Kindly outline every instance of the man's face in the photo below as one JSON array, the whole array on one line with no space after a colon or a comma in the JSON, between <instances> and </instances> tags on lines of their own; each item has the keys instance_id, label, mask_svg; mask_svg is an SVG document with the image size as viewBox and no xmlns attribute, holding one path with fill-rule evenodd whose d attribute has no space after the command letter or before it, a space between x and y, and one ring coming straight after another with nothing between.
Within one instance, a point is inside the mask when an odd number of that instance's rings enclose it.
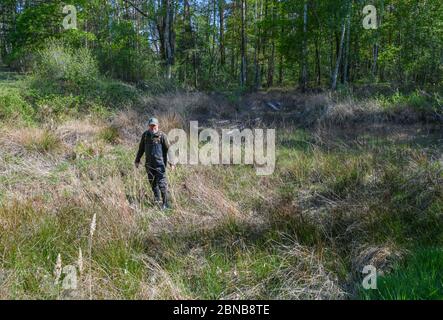
<instances>
[{"instance_id":1,"label":"man's face","mask_svg":"<svg viewBox=\"0 0 443 320\"><path fill-rule=\"evenodd\" d=\"M152 124L150 125L149 126L149 131L151 131L153 133L157 133L158 131L158 125L156 124Z\"/></svg>"}]
</instances>

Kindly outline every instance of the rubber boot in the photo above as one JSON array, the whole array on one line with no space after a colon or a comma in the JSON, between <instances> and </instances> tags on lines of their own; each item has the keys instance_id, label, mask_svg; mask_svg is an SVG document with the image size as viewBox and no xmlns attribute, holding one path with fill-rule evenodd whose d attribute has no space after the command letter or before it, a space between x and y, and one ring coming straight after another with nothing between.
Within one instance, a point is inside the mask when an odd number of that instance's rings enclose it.
<instances>
[{"instance_id":1,"label":"rubber boot","mask_svg":"<svg viewBox=\"0 0 443 320\"><path fill-rule=\"evenodd\" d=\"M156 205L157 204L160 205L161 203L161 199L160 190L157 186L156 188L153 188L154 197L154 201Z\"/></svg>"},{"instance_id":2,"label":"rubber boot","mask_svg":"<svg viewBox=\"0 0 443 320\"><path fill-rule=\"evenodd\" d=\"M168 196L166 191L163 191L161 192L163 201L162 206L162 210L165 210L170 209L169 201Z\"/></svg>"}]
</instances>

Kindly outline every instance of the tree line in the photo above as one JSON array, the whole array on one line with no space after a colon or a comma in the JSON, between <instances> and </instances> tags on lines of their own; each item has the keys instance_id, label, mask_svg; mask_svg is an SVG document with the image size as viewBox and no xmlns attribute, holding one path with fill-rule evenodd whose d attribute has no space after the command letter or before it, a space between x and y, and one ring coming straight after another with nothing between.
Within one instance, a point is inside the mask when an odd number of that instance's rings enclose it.
<instances>
[{"instance_id":1,"label":"tree line","mask_svg":"<svg viewBox=\"0 0 443 320\"><path fill-rule=\"evenodd\" d=\"M443 2L439 0L75 0L71 1L15 0L1 0L0 5L0 56L4 63L24 71L32 64L33 53L40 49L48 38L59 38L74 47L87 47L95 54L103 73L122 80L137 83L153 77L171 79L191 88L241 87L257 89L278 86L298 86L303 90L311 87L326 86L334 88L341 85L380 82L419 86L437 86L441 84L443 71ZM75 5L77 28L66 30L62 24L64 18L63 7L68 4ZM370 29L364 26L365 20L371 24Z\"/></svg>"}]
</instances>

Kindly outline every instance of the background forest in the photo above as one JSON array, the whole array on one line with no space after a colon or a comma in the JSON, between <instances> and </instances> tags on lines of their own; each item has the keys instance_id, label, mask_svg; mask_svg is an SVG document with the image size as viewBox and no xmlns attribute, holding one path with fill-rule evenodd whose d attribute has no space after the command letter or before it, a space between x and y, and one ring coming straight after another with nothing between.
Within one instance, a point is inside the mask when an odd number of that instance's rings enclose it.
<instances>
[{"instance_id":1,"label":"background forest","mask_svg":"<svg viewBox=\"0 0 443 320\"><path fill-rule=\"evenodd\" d=\"M93 52L103 73L112 77L135 83L166 77L186 87L206 90L241 86L256 89L283 85L290 86L299 85L303 88L315 86L335 86L334 79L341 84L388 82L403 86L415 86L435 88L442 80L442 6L439 0L367 1L340 0L334 1L217 0L199 1L148 0L100 1L27 1L2 0L1 5L1 23L0 46L3 59L19 70L29 70L34 52L42 48L48 38L62 39L76 48L88 48ZM67 3L78 7L77 30L64 30L61 22L65 16L61 10ZM369 21L369 25L376 29L365 29L363 8L368 5L375 5L377 21Z\"/></svg>"}]
</instances>

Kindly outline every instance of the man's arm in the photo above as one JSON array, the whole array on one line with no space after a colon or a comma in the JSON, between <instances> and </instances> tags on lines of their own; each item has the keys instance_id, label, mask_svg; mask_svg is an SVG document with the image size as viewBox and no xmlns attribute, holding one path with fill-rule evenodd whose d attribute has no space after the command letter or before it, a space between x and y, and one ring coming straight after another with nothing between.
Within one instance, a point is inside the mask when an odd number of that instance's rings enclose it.
<instances>
[{"instance_id":1,"label":"man's arm","mask_svg":"<svg viewBox=\"0 0 443 320\"><path fill-rule=\"evenodd\" d=\"M174 166L169 158L169 162L168 160L168 151L170 147L170 143L168 138L166 134L163 133L162 138L162 145L163 157L165 165L166 167L168 163L172 166Z\"/></svg>"},{"instance_id":2,"label":"man's arm","mask_svg":"<svg viewBox=\"0 0 443 320\"><path fill-rule=\"evenodd\" d=\"M138 150L135 161L136 165L139 164L142 157L145 151L145 134L143 134L140 141Z\"/></svg>"}]
</instances>

